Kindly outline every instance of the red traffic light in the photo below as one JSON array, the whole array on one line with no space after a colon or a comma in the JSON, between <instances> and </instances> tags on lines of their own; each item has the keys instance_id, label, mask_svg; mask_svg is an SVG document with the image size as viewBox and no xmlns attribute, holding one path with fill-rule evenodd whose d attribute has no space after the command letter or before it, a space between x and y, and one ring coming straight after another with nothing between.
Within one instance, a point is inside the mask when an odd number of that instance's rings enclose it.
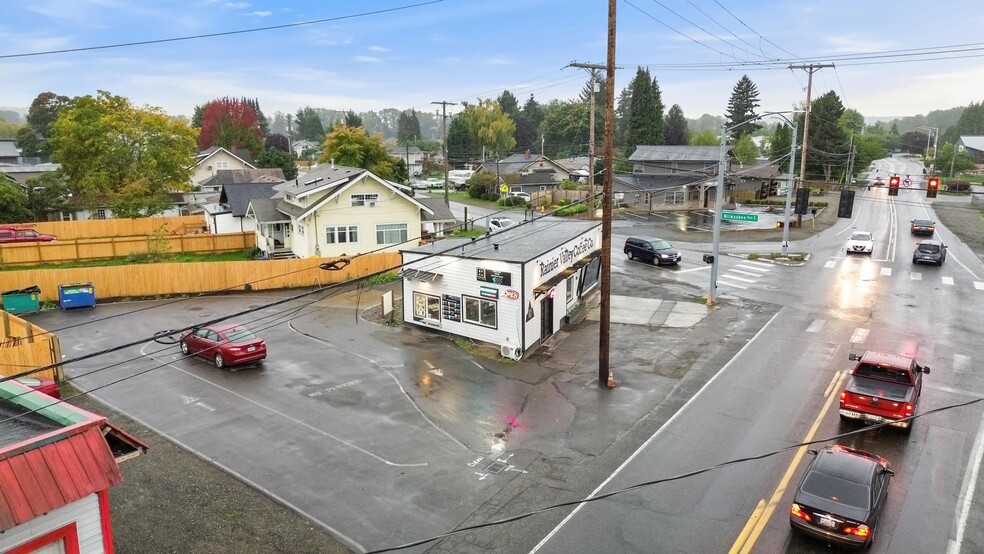
<instances>
[{"instance_id":1,"label":"red traffic light","mask_svg":"<svg viewBox=\"0 0 984 554\"><path fill-rule=\"evenodd\" d=\"M891 178L890 176L889 186L892 187L898 187L900 184L900 178L897 176L892 176Z\"/></svg>"},{"instance_id":2,"label":"red traffic light","mask_svg":"<svg viewBox=\"0 0 984 554\"><path fill-rule=\"evenodd\" d=\"M939 179L934 177L935 178L930 178L928 181L927 188L930 189L938 189L939 187Z\"/></svg>"}]
</instances>

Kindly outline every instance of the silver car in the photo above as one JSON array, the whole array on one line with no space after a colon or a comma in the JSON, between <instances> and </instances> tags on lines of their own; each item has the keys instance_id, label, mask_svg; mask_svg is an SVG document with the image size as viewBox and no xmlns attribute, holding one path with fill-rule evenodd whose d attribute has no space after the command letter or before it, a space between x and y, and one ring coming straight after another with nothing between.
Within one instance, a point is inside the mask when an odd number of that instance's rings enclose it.
<instances>
[{"instance_id":1,"label":"silver car","mask_svg":"<svg viewBox=\"0 0 984 554\"><path fill-rule=\"evenodd\" d=\"M913 254L913 263L931 263L942 266L946 258L947 246L939 240L923 240L918 243Z\"/></svg>"}]
</instances>

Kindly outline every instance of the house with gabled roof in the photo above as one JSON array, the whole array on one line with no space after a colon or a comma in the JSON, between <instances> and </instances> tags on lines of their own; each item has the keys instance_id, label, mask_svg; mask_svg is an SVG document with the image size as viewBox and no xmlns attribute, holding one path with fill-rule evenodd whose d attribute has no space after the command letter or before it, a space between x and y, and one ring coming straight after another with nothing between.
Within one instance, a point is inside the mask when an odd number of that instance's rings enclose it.
<instances>
[{"instance_id":1,"label":"house with gabled roof","mask_svg":"<svg viewBox=\"0 0 984 554\"><path fill-rule=\"evenodd\" d=\"M956 144L958 151L966 151L974 162L978 164L984 163L984 136L960 136Z\"/></svg>"},{"instance_id":2,"label":"house with gabled roof","mask_svg":"<svg viewBox=\"0 0 984 554\"><path fill-rule=\"evenodd\" d=\"M21 162L20 157L20 152L14 139L0 139L0 163L17 164Z\"/></svg>"},{"instance_id":3,"label":"house with gabled roof","mask_svg":"<svg viewBox=\"0 0 984 554\"><path fill-rule=\"evenodd\" d=\"M424 155L420 148L416 146L393 146L388 149L388 153L391 157L402 160L406 163L409 176L418 176L422 174L423 168L423 163Z\"/></svg>"},{"instance_id":4,"label":"house with gabled roof","mask_svg":"<svg viewBox=\"0 0 984 554\"><path fill-rule=\"evenodd\" d=\"M408 244L416 244L422 233L421 214L434 215L434 210L409 195L406 187L385 180L365 169L325 164L317 167L302 177L273 186L274 194L270 199L251 200L245 215L255 219L258 248L269 256L288 250L296 257L331 257L381 251L397 251Z\"/></svg>"},{"instance_id":5,"label":"house with gabled roof","mask_svg":"<svg viewBox=\"0 0 984 554\"><path fill-rule=\"evenodd\" d=\"M252 169L256 169L249 151L244 149L237 149L233 152L223 147L214 146L196 154L196 164L191 168L191 180L194 185L198 185L204 181L216 175L219 170Z\"/></svg>"},{"instance_id":6,"label":"house with gabled roof","mask_svg":"<svg viewBox=\"0 0 984 554\"><path fill-rule=\"evenodd\" d=\"M488 172L501 178L505 175L516 174L529 177L528 184L520 188L524 192L531 192L540 190L541 185L547 186L547 189L558 188L561 182L570 178L570 170L544 156L536 155L527 151L523 153L513 154L503 159L483 162L476 172Z\"/></svg>"},{"instance_id":7,"label":"house with gabled roof","mask_svg":"<svg viewBox=\"0 0 984 554\"><path fill-rule=\"evenodd\" d=\"M108 490L122 481L121 462L146 452L146 445L102 417L32 390L14 380L0 381L0 552L12 553L57 552L80 553L112 553L114 549Z\"/></svg>"}]
</instances>

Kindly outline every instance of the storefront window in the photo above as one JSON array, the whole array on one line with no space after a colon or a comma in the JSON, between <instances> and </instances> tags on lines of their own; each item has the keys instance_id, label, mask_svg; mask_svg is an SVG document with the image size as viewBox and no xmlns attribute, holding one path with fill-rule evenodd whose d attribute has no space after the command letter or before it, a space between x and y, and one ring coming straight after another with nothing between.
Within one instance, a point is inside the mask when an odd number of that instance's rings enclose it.
<instances>
[{"instance_id":1,"label":"storefront window","mask_svg":"<svg viewBox=\"0 0 984 554\"><path fill-rule=\"evenodd\" d=\"M584 269L584 274L581 283L581 289L580 294L582 296L597 284L599 279L601 260L600 256L593 259Z\"/></svg>"},{"instance_id":2,"label":"storefront window","mask_svg":"<svg viewBox=\"0 0 984 554\"><path fill-rule=\"evenodd\" d=\"M566 285L566 302L569 304L573 299L574 293L574 289L576 274L570 276L567 280Z\"/></svg>"},{"instance_id":3,"label":"storefront window","mask_svg":"<svg viewBox=\"0 0 984 554\"><path fill-rule=\"evenodd\" d=\"M467 322L493 328L497 328L497 301L471 297L464 296L464 320Z\"/></svg>"},{"instance_id":4,"label":"storefront window","mask_svg":"<svg viewBox=\"0 0 984 554\"><path fill-rule=\"evenodd\" d=\"M414 311L413 316L415 320L422 320L427 319L436 320L440 320L441 310L440 297L428 295L418 292L413 292L414 305Z\"/></svg>"}]
</instances>

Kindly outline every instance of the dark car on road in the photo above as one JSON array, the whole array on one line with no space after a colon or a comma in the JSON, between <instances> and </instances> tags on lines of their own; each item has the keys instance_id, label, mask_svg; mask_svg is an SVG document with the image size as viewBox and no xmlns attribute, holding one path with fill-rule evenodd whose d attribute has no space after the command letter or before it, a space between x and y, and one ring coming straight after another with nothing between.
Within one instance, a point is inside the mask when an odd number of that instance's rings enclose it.
<instances>
[{"instance_id":1,"label":"dark car on road","mask_svg":"<svg viewBox=\"0 0 984 554\"><path fill-rule=\"evenodd\" d=\"M911 229L911 235L920 235L933 236L935 232L935 222L923 219L912 220Z\"/></svg>"},{"instance_id":2,"label":"dark car on road","mask_svg":"<svg viewBox=\"0 0 984 554\"><path fill-rule=\"evenodd\" d=\"M877 523L884 509L890 480L894 475L887 460L879 456L841 445L832 445L815 452L815 456L796 490L790 510L790 525L795 530L830 543L861 548L868 546L873 539Z\"/></svg>"},{"instance_id":3,"label":"dark car on road","mask_svg":"<svg viewBox=\"0 0 984 554\"><path fill-rule=\"evenodd\" d=\"M244 326L233 323L222 323L214 325L196 328L186 332L181 336L180 343L181 351L186 355L196 355L213 361L218 368L240 365L259 361L266 358L267 352L265 341L254 334Z\"/></svg>"},{"instance_id":4,"label":"dark car on road","mask_svg":"<svg viewBox=\"0 0 984 554\"><path fill-rule=\"evenodd\" d=\"M659 265L666 264L676 265L682 260L682 256L678 249L673 248L670 243L663 239L651 237L630 237L626 239L623 250L629 259L639 258Z\"/></svg>"},{"instance_id":5,"label":"dark car on road","mask_svg":"<svg viewBox=\"0 0 984 554\"><path fill-rule=\"evenodd\" d=\"M923 240L918 243L914 251L912 261L914 263L931 263L942 266L946 258L947 246L940 241L928 240Z\"/></svg>"}]
</instances>

